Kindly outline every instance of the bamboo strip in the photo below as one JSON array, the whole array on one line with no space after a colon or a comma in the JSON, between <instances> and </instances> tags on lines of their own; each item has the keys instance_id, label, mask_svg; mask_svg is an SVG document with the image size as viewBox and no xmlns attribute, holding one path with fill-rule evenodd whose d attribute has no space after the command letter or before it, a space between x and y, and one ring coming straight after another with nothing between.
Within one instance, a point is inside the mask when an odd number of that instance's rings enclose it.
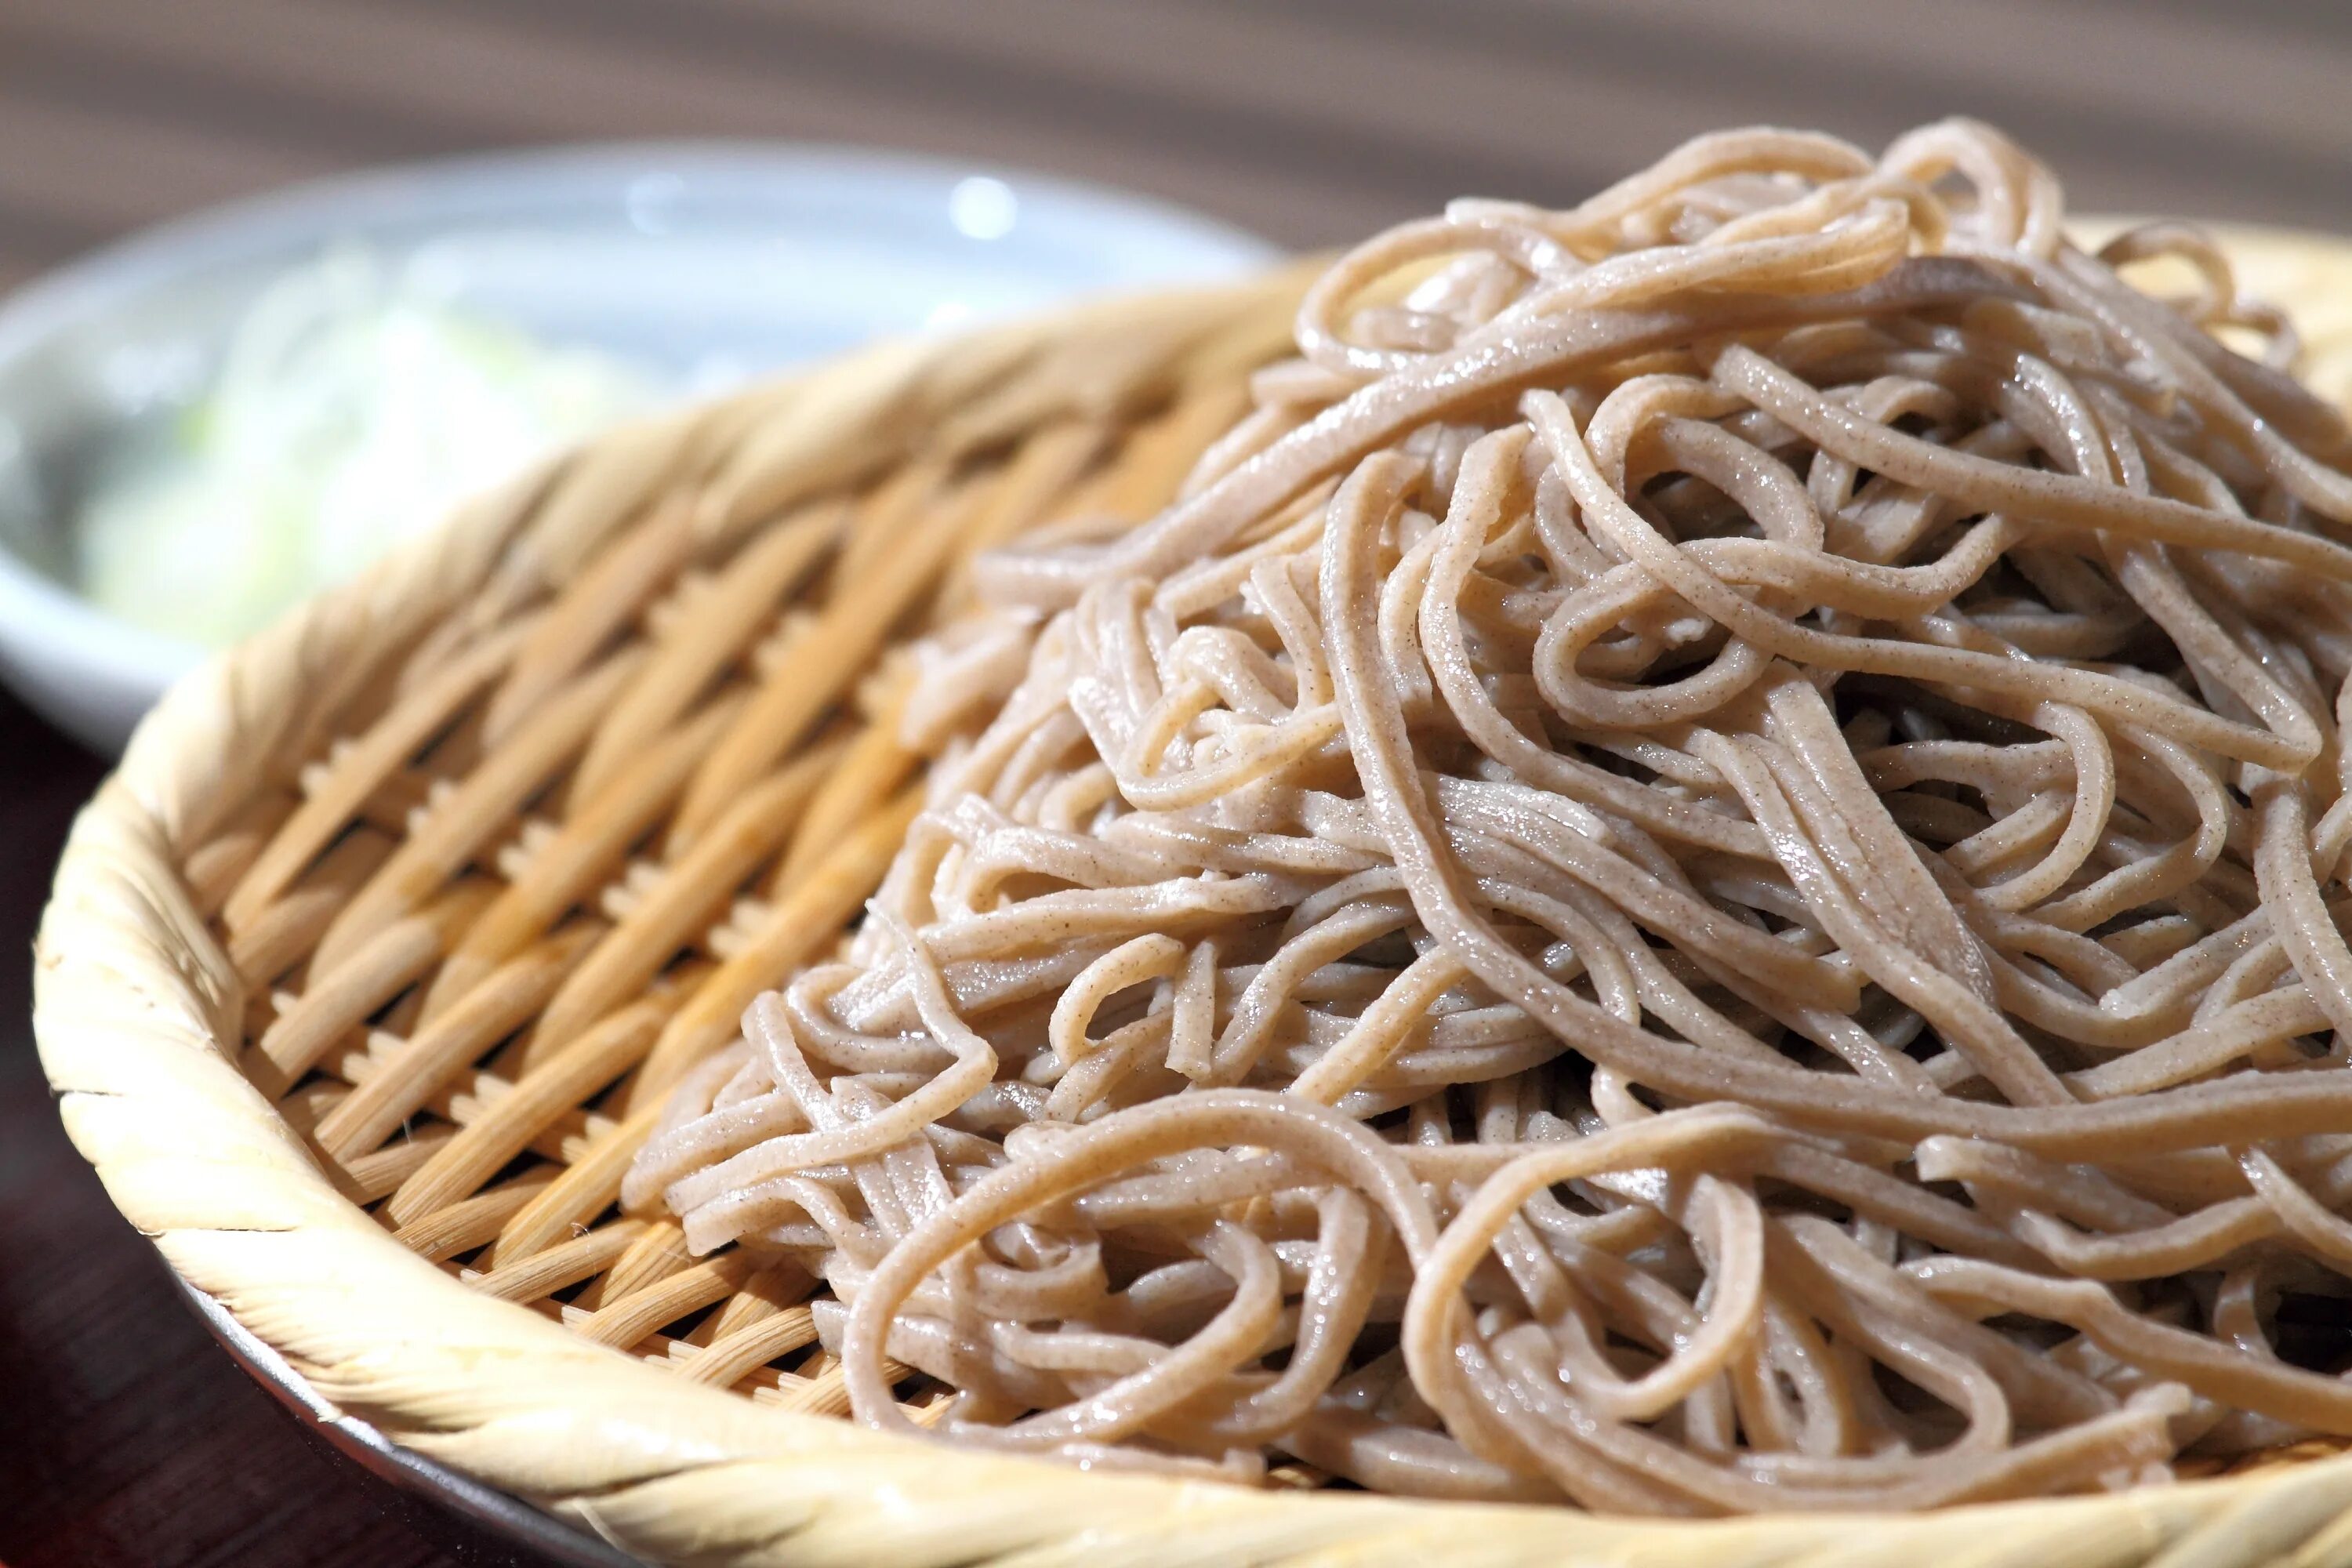
<instances>
[{"instance_id":1,"label":"bamboo strip","mask_svg":"<svg viewBox=\"0 0 2352 1568\"><path fill-rule=\"evenodd\" d=\"M590 1146L579 1153L541 1194L515 1214L499 1234L491 1258L500 1268L532 1256L577 1226L583 1225L615 1201L631 1158L651 1132L661 1110L658 1102L630 1112L625 1121L595 1138Z\"/></svg>"},{"instance_id":2,"label":"bamboo strip","mask_svg":"<svg viewBox=\"0 0 2352 1568\"><path fill-rule=\"evenodd\" d=\"M516 1301L538 1300L606 1268L646 1228L641 1221L624 1219L576 1237L571 1241L545 1250L510 1267L475 1275L467 1282L484 1294Z\"/></svg>"},{"instance_id":3,"label":"bamboo strip","mask_svg":"<svg viewBox=\"0 0 2352 1568\"><path fill-rule=\"evenodd\" d=\"M320 1122L313 1137L331 1156L347 1160L377 1145L425 1102L446 1079L533 1017L602 931L596 922L581 921L501 966L437 1021L405 1041Z\"/></svg>"},{"instance_id":4,"label":"bamboo strip","mask_svg":"<svg viewBox=\"0 0 2352 1568\"><path fill-rule=\"evenodd\" d=\"M527 873L514 879L470 927L433 983L423 1016L428 1020L492 968L545 932L564 912L580 904L619 870L629 847L646 836L676 798L696 760L740 709L740 697L721 698L662 741L641 751L530 856Z\"/></svg>"},{"instance_id":5,"label":"bamboo strip","mask_svg":"<svg viewBox=\"0 0 2352 1568\"><path fill-rule=\"evenodd\" d=\"M780 983L792 969L835 943L843 926L878 886L900 839L921 805L921 786L909 785L846 836L769 910L765 922L718 971L667 1026L642 1068L630 1099L631 1110L654 1104L684 1071L733 1036L744 1008L763 991Z\"/></svg>"},{"instance_id":6,"label":"bamboo strip","mask_svg":"<svg viewBox=\"0 0 2352 1568\"><path fill-rule=\"evenodd\" d=\"M730 731L719 741L690 781L670 831L678 843L689 845L730 799L810 731L827 707L849 690L905 610L931 585L956 545L969 509L968 497L938 502L893 542L889 572L871 571L835 584L833 595L814 621L793 640L793 653L761 685Z\"/></svg>"},{"instance_id":7,"label":"bamboo strip","mask_svg":"<svg viewBox=\"0 0 2352 1568\"><path fill-rule=\"evenodd\" d=\"M723 1300L747 1279L756 1267L740 1253L730 1253L705 1263L696 1264L602 1306L574 1330L584 1339L619 1348L633 1345L654 1330Z\"/></svg>"},{"instance_id":8,"label":"bamboo strip","mask_svg":"<svg viewBox=\"0 0 2352 1568\"><path fill-rule=\"evenodd\" d=\"M829 768L835 765L845 747L823 743L740 795L707 832L665 868L655 889L614 926L546 1005L534 1035L532 1052L560 1048L605 1010L648 984L698 930L708 926L735 890L790 835Z\"/></svg>"},{"instance_id":9,"label":"bamboo strip","mask_svg":"<svg viewBox=\"0 0 2352 1568\"><path fill-rule=\"evenodd\" d=\"M385 1211L400 1224L451 1202L480 1184L525 1150L557 1118L629 1069L650 1048L662 1020L676 1004L677 988L662 996L649 996L608 1016L562 1051L538 1064L488 1106L483 1116L464 1126L437 1153L401 1184Z\"/></svg>"},{"instance_id":10,"label":"bamboo strip","mask_svg":"<svg viewBox=\"0 0 2352 1568\"><path fill-rule=\"evenodd\" d=\"M232 933L248 922L341 833L360 805L408 761L503 668L530 630L528 621L506 627L406 700L338 761L331 776L312 791L264 850L224 905L222 920Z\"/></svg>"},{"instance_id":11,"label":"bamboo strip","mask_svg":"<svg viewBox=\"0 0 2352 1568\"><path fill-rule=\"evenodd\" d=\"M666 639L602 724L579 764L576 789L593 797L625 760L636 755L677 718L728 664L740 658L759 627L774 616L778 605L821 563L846 527L848 509L840 502L826 502L779 526L749 545L726 573L696 594L690 614L680 615L675 635ZM707 743L693 748L696 761L709 749Z\"/></svg>"},{"instance_id":12,"label":"bamboo strip","mask_svg":"<svg viewBox=\"0 0 2352 1568\"><path fill-rule=\"evenodd\" d=\"M641 649L624 651L542 706L414 829L405 842L345 907L320 937L316 962L329 968L349 949L427 897L512 821L515 812L572 759L625 679L642 659Z\"/></svg>"},{"instance_id":13,"label":"bamboo strip","mask_svg":"<svg viewBox=\"0 0 2352 1568\"><path fill-rule=\"evenodd\" d=\"M494 1237L500 1226L531 1198L545 1189L549 1178L538 1175L504 1184L446 1207L395 1229L394 1238L427 1260L436 1260L477 1247Z\"/></svg>"}]
</instances>

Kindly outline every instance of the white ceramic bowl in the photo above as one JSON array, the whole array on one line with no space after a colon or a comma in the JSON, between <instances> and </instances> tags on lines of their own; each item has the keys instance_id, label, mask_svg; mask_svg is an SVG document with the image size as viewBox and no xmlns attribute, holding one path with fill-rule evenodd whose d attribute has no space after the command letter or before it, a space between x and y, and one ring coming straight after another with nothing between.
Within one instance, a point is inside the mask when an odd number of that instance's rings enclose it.
<instances>
[{"instance_id":1,"label":"white ceramic bowl","mask_svg":"<svg viewBox=\"0 0 2352 1568\"><path fill-rule=\"evenodd\" d=\"M757 143L650 143L494 154L393 169L309 184L162 226L64 268L0 304L0 675L37 709L94 749L111 754L168 682L201 660L205 650L110 617L73 592L71 527L92 458L145 421L166 417L202 393L242 311L268 282L340 243L356 241L394 265L430 268L441 296L551 342L603 347L674 374L691 395L886 334L950 327L1083 294L1231 278L1268 264L1277 253L1255 237L1154 201L1039 176L857 150Z\"/></svg>"}]
</instances>

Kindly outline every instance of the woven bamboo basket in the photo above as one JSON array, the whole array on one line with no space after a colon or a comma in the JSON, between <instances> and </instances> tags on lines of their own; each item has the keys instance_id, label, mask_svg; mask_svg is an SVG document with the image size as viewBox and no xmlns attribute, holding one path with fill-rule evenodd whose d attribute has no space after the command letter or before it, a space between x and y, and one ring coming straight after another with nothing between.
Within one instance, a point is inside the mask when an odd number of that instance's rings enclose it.
<instances>
[{"instance_id":1,"label":"woven bamboo basket","mask_svg":"<svg viewBox=\"0 0 2352 1568\"><path fill-rule=\"evenodd\" d=\"M679 1070L730 1037L747 1001L833 944L882 874L921 787L894 720L909 685L902 645L961 603L961 563L986 544L1066 520L1148 517L1244 405L1245 373L1283 353L1304 270L1237 289L1118 302L936 345L885 347L800 379L609 437L483 500L355 585L320 598L174 689L74 829L38 943L37 1032L66 1124L127 1217L334 1405L405 1444L661 1563L1075 1565L1220 1563L2018 1564L2020 1568L2352 1563L2352 1460L2329 1449L2166 1489L1895 1518L1776 1517L1701 1523L1616 1521L1562 1510L1417 1503L1327 1489L1296 1468L1265 1490L1076 1470L879 1436L846 1422L845 1388L793 1289L741 1254L690 1258L674 1224L615 1215L620 1177ZM2352 396L2352 245L2236 237L2254 288L2296 309L2315 338L2315 383Z\"/></svg>"}]
</instances>

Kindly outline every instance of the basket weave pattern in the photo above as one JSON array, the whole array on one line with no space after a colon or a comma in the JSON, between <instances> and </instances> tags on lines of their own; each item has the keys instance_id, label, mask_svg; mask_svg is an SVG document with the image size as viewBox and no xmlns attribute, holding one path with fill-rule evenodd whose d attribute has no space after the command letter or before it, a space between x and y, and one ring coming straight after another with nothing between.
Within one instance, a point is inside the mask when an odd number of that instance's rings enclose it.
<instances>
[{"instance_id":1,"label":"basket weave pattern","mask_svg":"<svg viewBox=\"0 0 2352 1568\"><path fill-rule=\"evenodd\" d=\"M68 1128L129 1217L333 1401L395 1436L664 1561L899 1563L1334 1562L2212 1564L2352 1563L2352 1461L2324 1458L2170 1489L1881 1521L1786 1517L1688 1526L1096 1475L883 1438L846 1424L840 1372L816 1343L803 1279L734 1251L696 1261L672 1222L617 1215L619 1181L679 1073L731 1037L746 1003L832 946L879 879L919 798L919 760L898 738L915 673L903 644L962 603L961 562L1018 531L1149 516L1245 405L1245 373L1283 352L1300 274L1243 289L1102 307L940 345L881 349L803 379L614 437L472 506L434 540L294 616L173 692L75 830L38 950L38 1035ZM918 1422L940 1407L919 1378L901 1386Z\"/></svg>"}]
</instances>

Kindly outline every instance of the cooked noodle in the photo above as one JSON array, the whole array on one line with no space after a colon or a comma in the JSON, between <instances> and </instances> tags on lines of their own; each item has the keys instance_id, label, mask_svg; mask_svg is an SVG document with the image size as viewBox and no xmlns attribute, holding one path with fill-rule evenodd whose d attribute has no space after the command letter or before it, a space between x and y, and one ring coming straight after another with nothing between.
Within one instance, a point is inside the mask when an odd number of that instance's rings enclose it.
<instances>
[{"instance_id":1,"label":"cooked noodle","mask_svg":"<svg viewBox=\"0 0 2352 1568\"><path fill-rule=\"evenodd\" d=\"M1331 268L1300 308L1297 360L1260 374L1255 404L1160 518L1119 538L1018 548L982 562L982 610L927 655L930 798L848 950L752 1007L742 1040L695 1076L632 1173L625 1202L674 1210L697 1252L740 1244L804 1266L859 1419L912 1431L898 1395L946 1386L938 1435L1015 1451L1248 1479L1284 1459L1398 1494L1561 1500L1630 1514L1892 1508L2134 1484L2315 1434L2351 1435L2352 954L2340 930L2351 841L2352 444L2338 416L2221 337L2291 357L2284 321L2236 295L2227 262L2189 227L2152 226L2088 256L2067 243L2053 178L1993 131L1956 121L1906 134L1877 160L1827 137L1760 130L1705 137L1570 212L1473 200L1374 239ZM2158 300L2114 270L2169 256L2193 268L2197 295Z\"/></svg>"}]
</instances>

